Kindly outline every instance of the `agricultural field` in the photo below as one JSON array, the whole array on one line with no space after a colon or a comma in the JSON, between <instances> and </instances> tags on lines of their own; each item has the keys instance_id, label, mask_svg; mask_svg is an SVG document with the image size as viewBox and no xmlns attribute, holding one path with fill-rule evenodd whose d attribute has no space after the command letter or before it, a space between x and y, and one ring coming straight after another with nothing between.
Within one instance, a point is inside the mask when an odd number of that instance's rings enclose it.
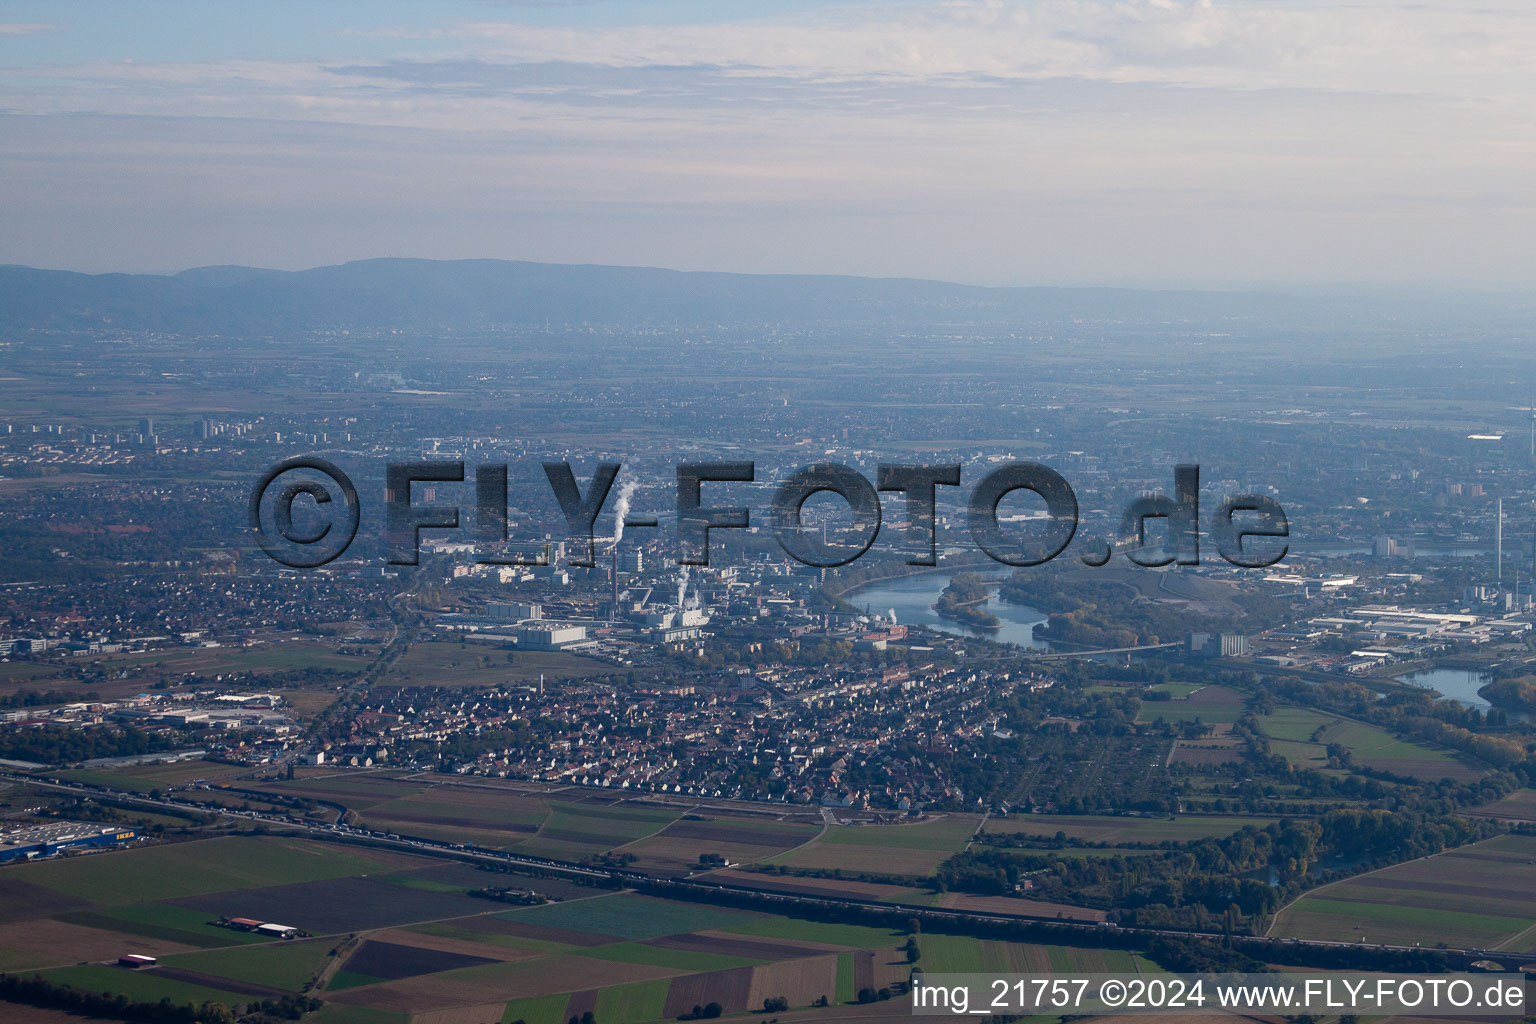
<instances>
[{"instance_id":1,"label":"agricultural field","mask_svg":"<svg viewBox=\"0 0 1536 1024\"><path fill-rule=\"evenodd\" d=\"M765 891L816 896L854 896L873 902L884 902L917 905L934 905L939 894L935 889L904 885L861 881L844 878L825 878L809 876L779 875L731 869L726 869L710 873L713 880L728 884L737 884Z\"/></svg>"},{"instance_id":2,"label":"agricultural field","mask_svg":"<svg viewBox=\"0 0 1536 1024\"><path fill-rule=\"evenodd\" d=\"M1096 802L1107 799L1131 805L1166 797L1166 764L1173 741L1171 737L1138 735L1091 736L1069 731L1038 731L1030 738L1017 782L1003 798L1015 806L1031 805L1048 809L1076 798Z\"/></svg>"},{"instance_id":3,"label":"agricultural field","mask_svg":"<svg viewBox=\"0 0 1536 1024\"><path fill-rule=\"evenodd\" d=\"M253 784L249 788L281 794L334 802L358 810L364 810L389 801L402 799L426 790L427 784L398 778L378 773L348 772L340 773L329 769L300 774L293 780L271 781Z\"/></svg>"},{"instance_id":4,"label":"agricultural field","mask_svg":"<svg viewBox=\"0 0 1536 1024\"><path fill-rule=\"evenodd\" d=\"M1152 685L1146 688L1147 690L1169 694L1173 700L1185 700L1198 691L1204 688L1206 684L1179 682L1167 682Z\"/></svg>"},{"instance_id":5,"label":"agricultural field","mask_svg":"<svg viewBox=\"0 0 1536 1024\"><path fill-rule=\"evenodd\" d=\"M161 680L174 684L182 682L189 673L209 678L218 674L250 672L259 675L322 669L351 675L365 670L371 661L370 657L338 653L335 642L304 636L292 636L247 647L188 647L132 653L103 654L84 659L57 661L10 662L0 666L0 696L20 690L92 691L109 700L145 691ZM109 678L94 679L87 685L80 683L75 673L82 668L103 668L109 671ZM325 703L335 698L333 692Z\"/></svg>"},{"instance_id":6,"label":"agricultural field","mask_svg":"<svg viewBox=\"0 0 1536 1024\"><path fill-rule=\"evenodd\" d=\"M1079 815L1027 815L989 818L982 829L988 833L1003 835L1028 835L1047 840L1060 833L1071 839L1092 842L1118 843L1123 842L1153 843L1166 841L1185 842L1204 838L1228 836L1248 826L1263 827L1273 823L1275 818L1219 815L1202 816L1182 815L1174 818Z\"/></svg>"},{"instance_id":7,"label":"agricultural field","mask_svg":"<svg viewBox=\"0 0 1536 1024\"><path fill-rule=\"evenodd\" d=\"M509 662L507 651L488 649L484 646L437 641L416 643L393 664L377 685L381 687L482 687L536 680L541 674L550 679L581 678L612 673L614 667L590 658L564 652L516 651Z\"/></svg>"},{"instance_id":8,"label":"agricultural field","mask_svg":"<svg viewBox=\"0 0 1536 1024\"><path fill-rule=\"evenodd\" d=\"M360 672L370 664L372 658L339 653L332 642L297 636L247 646L193 647L132 653L99 655L88 660L113 669L132 667L149 669L168 678L194 673L206 676L224 673L296 671L319 668L348 673Z\"/></svg>"},{"instance_id":9,"label":"agricultural field","mask_svg":"<svg viewBox=\"0 0 1536 1024\"><path fill-rule=\"evenodd\" d=\"M196 759L169 762L141 764L112 769L78 770L50 773L65 780L112 787L140 793L186 785L196 780L205 780L212 783L249 772L250 768L219 762Z\"/></svg>"},{"instance_id":10,"label":"agricultural field","mask_svg":"<svg viewBox=\"0 0 1536 1024\"><path fill-rule=\"evenodd\" d=\"M255 986L277 995L300 992L329 963L334 941L322 940L267 942L254 945L171 955L162 958L160 976L173 975L179 980L228 987L233 983L245 987Z\"/></svg>"},{"instance_id":11,"label":"agricultural field","mask_svg":"<svg viewBox=\"0 0 1536 1024\"><path fill-rule=\"evenodd\" d=\"M951 892L942 894L938 902L939 906L984 914L993 913L1024 914L1048 918L1096 922L1107 920L1106 912L1100 910L1012 896L982 896Z\"/></svg>"},{"instance_id":12,"label":"agricultural field","mask_svg":"<svg viewBox=\"0 0 1536 1024\"><path fill-rule=\"evenodd\" d=\"M852 923L831 923L597 889L556 880L528 881L557 901L521 908L466 896L467 890L510 877L440 861L275 837L229 837L0 868L0 963L7 969L39 969L51 980L139 1000L216 1001L235 1006L305 991L326 1003L312 1019L321 1024L450 1024L458 1020L561 1024L590 1010L604 1024L638 1024L673 1019L697 1005L719 1002L727 1015L748 1014L769 998L784 997L802 1015L824 995L834 1005L815 1014L833 1020L854 1012L858 989L897 985L909 977L902 932ZM976 969L1040 972L1133 969L1129 954L924 934L921 965L929 970ZM846 829L861 841L828 844L838 850L940 856L968 839L978 819L954 816L911 825ZM275 941L211 924L220 914L281 921L313 933L315 937ZM602 842L656 825L655 808L627 804L628 816L609 816ZM583 812L601 805L555 802L550 815L575 832L597 828ZM764 835L795 838L805 827L767 820L744 822ZM155 966L130 972L111 964L126 951L160 957ZM946 905L966 907L997 909L985 899L945 894ZM733 820L684 818L700 828L735 824ZM897 1001L872 1012L905 1012ZM899 894L919 891L872 885Z\"/></svg>"},{"instance_id":13,"label":"agricultural field","mask_svg":"<svg viewBox=\"0 0 1536 1024\"><path fill-rule=\"evenodd\" d=\"M1527 788L1518 790L1495 802L1480 806L1467 813L1509 821L1531 822L1536 823L1536 789Z\"/></svg>"},{"instance_id":14,"label":"agricultural field","mask_svg":"<svg viewBox=\"0 0 1536 1024\"><path fill-rule=\"evenodd\" d=\"M1536 951L1536 892L1529 883L1536 871L1536 837L1505 835L1466 847L1384 869L1313 890L1279 914L1270 935L1338 941L1432 946L1442 942L1454 948L1494 948L1522 952Z\"/></svg>"},{"instance_id":15,"label":"agricultural field","mask_svg":"<svg viewBox=\"0 0 1536 1024\"><path fill-rule=\"evenodd\" d=\"M1184 765L1196 768L1237 763L1246 758L1244 743L1237 737L1229 733L1222 735L1213 735L1196 739L1180 739L1175 742L1168 759L1168 765Z\"/></svg>"},{"instance_id":16,"label":"agricultural field","mask_svg":"<svg viewBox=\"0 0 1536 1024\"><path fill-rule=\"evenodd\" d=\"M131 971L104 964L83 964L42 972L43 977L56 983L91 992L111 992L123 995L135 1002L157 1002L168 997L173 1003L189 1003L200 1004L207 1001L221 1002L227 1005L243 1003L252 997L253 993L243 993L238 990L241 986L220 986L182 979L174 974L159 970Z\"/></svg>"},{"instance_id":17,"label":"agricultural field","mask_svg":"<svg viewBox=\"0 0 1536 1024\"><path fill-rule=\"evenodd\" d=\"M1243 694L1227 687L1213 685L1194 687L1189 684L1168 683L1149 688L1170 693L1174 699L1163 701L1142 701L1137 722L1149 723L1161 719L1171 723L1199 721L1211 725L1234 724L1245 711L1245 699Z\"/></svg>"},{"instance_id":18,"label":"agricultural field","mask_svg":"<svg viewBox=\"0 0 1536 1024\"><path fill-rule=\"evenodd\" d=\"M368 827L391 832L405 832L454 843L468 842L497 849L512 849L534 834L551 815L551 809L543 800L514 792L480 787L444 786L412 787L398 798L371 802L359 812L360 822ZM349 806L359 806L354 799L332 797Z\"/></svg>"},{"instance_id":19,"label":"agricultural field","mask_svg":"<svg viewBox=\"0 0 1536 1024\"><path fill-rule=\"evenodd\" d=\"M780 994L802 1007L837 990L837 953L868 942L894 964L900 936L883 930L789 921L749 912L615 893L431 924L391 935L402 942L472 944L477 936L503 938L494 947L501 961L371 984L326 989L326 997L343 1004L415 1014L452 1005L479 1013L495 1005L498 1019L557 1024L589 1010L619 1024L673 1017L697 1004L719 1001L728 1013L738 1013ZM346 982L360 975L348 961Z\"/></svg>"},{"instance_id":20,"label":"agricultural field","mask_svg":"<svg viewBox=\"0 0 1536 1024\"><path fill-rule=\"evenodd\" d=\"M1400 740L1380 728L1310 709L1287 707L1260 718L1262 730L1271 738L1270 749L1298 767L1321 768L1327 765L1327 745L1334 744L1348 748L1359 765L1429 782L1448 777L1459 781L1470 781L1482 776L1486 771L1458 759L1455 755L1417 743Z\"/></svg>"},{"instance_id":21,"label":"agricultural field","mask_svg":"<svg viewBox=\"0 0 1536 1024\"><path fill-rule=\"evenodd\" d=\"M791 867L843 870L851 874L863 872L921 877L932 875L944 860L966 848L981 821L980 816L952 814L930 821L899 825L830 826L817 839L769 861Z\"/></svg>"},{"instance_id":22,"label":"agricultural field","mask_svg":"<svg viewBox=\"0 0 1536 1024\"><path fill-rule=\"evenodd\" d=\"M820 831L819 826L763 819L687 814L653 835L627 845L623 852L637 856L636 867L672 874L684 873L697 866L699 857L704 854L717 854L733 864L753 863L779 855L814 838Z\"/></svg>"},{"instance_id":23,"label":"agricultural field","mask_svg":"<svg viewBox=\"0 0 1536 1024\"><path fill-rule=\"evenodd\" d=\"M436 868L437 862L392 853L344 848L296 839L225 837L0 867L0 970L33 969L109 958L130 952L159 956L212 948L254 946L270 939L213 925L220 915L238 913L222 906L220 894L279 891L289 879L305 879L301 884L341 887L364 876ZM211 910L183 904L201 900L220 905ZM252 916L289 923L260 909Z\"/></svg>"},{"instance_id":24,"label":"agricultural field","mask_svg":"<svg viewBox=\"0 0 1536 1024\"><path fill-rule=\"evenodd\" d=\"M432 777L395 778L381 773L324 773L296 779L252 784L261 791L339 803L355 811L360 823L370 828L553 858L579 861L617 849L636 857L639 868L670 874L696 869L700 854L716 853L735 863L757 861L780 854L816 836L821 826L758 815L696 812L690 804L604 798L582 799L579 790L549 798L533 787L439 781Z\"/></svg>"},{"instance_id":25,"label":"agricultural field","mask_svg":"<svg viewBox=\"0 0 1536 1024\"><path fill-rule=\"evenodd\" d=\"M98 904L116 905L297 882L322 880L434 863L423 859L385 852L342 847L297 839L271 837L254 839L228 837L203 841L144 847L110 854L58 859L4 869L0 878L12 878L82 898Z\"/></svg>"}]
</instances>

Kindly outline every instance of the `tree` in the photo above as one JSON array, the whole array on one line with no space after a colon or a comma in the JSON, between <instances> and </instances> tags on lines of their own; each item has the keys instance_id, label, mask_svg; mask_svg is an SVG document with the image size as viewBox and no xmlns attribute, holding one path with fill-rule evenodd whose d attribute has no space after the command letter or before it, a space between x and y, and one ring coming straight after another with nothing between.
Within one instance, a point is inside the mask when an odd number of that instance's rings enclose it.
<instances>
[{"instance_id":1,"label":"tree","mask_svg":"<svg viewBox=\"0 0 1536 1024\"><path fill-rule=\"evenodd\" d=\"M765 998L763 1004L765 1012L780 1012L787 1011L790 1005L787 997L779 996L773 997Z\"/></svg>"},{"instance_id":2,"label":"tree","mask_svg":"<svg viewBox=\"0 0 1536 1024\"><path fill-rule=\"evenodd\" d=\"M199 1010L199 1016L201 1024L231 1024L235 1020L235 1016L227 1005L222 1003L209 1001L202 1004Z\"/></svg>"}]
</instances>

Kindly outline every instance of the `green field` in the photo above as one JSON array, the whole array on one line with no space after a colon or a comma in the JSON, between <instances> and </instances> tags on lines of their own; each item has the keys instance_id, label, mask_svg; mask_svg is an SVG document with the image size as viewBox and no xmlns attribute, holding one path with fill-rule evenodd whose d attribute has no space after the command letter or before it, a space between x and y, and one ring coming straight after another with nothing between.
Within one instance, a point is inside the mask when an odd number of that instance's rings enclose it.
<instances>
[{"instance_id":1,"label":"green field","mask_svg":"<svg viewBox=\"0 0 1536 1024\"><path fill-rule=\"evenodd\" d=\"M976 972L984 969L982 954L982 940L973 937L938 934L924 934L919 937L919 945L921 952L921 965L924 970L937 973L955 973Z\"/></svg>"},{"instance_id":2,"label":"green field","mask_svg":"<svg viewBox=\"0 0 1536 1024\"><path fill-rule=\"evenodd\" d=\"M260 783L250 788L287 795L335 801L353 809L365 809L392 801L403 800L427 790L426 784L374 774L355 777L337 776L334 770L326 769L324 773L308 777L301 775L293 780Z\"/></svg>"},{"instance_id":3,"label":"green field","mask_svg":"<svg viewBox=\"0 0 1536 1024\"><path fill-rule=\"evenodd\" d=\"M1276 818L1215 815L1208 816L1146 817L1079 815L1035 815L1031 814L989 819L984 826L986 832L997 834L1024 834L1049 839L1061 831L1066 837L1093 842L1137 842L1188 841L1211 837L1228 836L1248 826L1261 828L1274 822Z\"/></svg>"},{"instance_id":4,"label":"green field","mask_svg":"<svg viewBox=\"0 0 1536 1024\"><path fill-rule=\"evenodd\" d=\"M923 877L933 874L941 862L967 847L981 818L965 815L948 815L933 821L899 825L831 826L817 839L771 859L767 862L790 866Z\"/></svg>"},{"instance_id":5,"label":"green field","mask_svg":"<svg viewBox=\"0 0 1536 1024\"><path fill-rule=\"evenodd\" d=\"M171 786L181 786L196 780L204 779L213 782L250 771L244 767L199 759L162 763L151 763L109 770L74 770L57 773L59 777L66 780L106 786L142 793Z\"/></svg>"},{"instance_id":6,"label":"green field","mask_svg":"<svg viewBox=\"0 0 1536 1024\"><path fill-rule=\"evenodd\" d=\"M18 866L13 877L106 905L141 902L240 889L319 880L385 870L388 862L358 851L303 840L222 838L208 841L139 848L106 855L49 861Z\"/></svg>"},{"instance_id":7,"label":"green field","mask_svg":"<svg viewBox=\"0 0 1536 1024\"><path fill-rule=\"evenodd\" d=\"M834 1000L838 1003L847 1003L853 1001L856 996L854 979L855 973L852 953L843 953L838 956Z\"/></svg>"},{"instance_id":8,"label":"green field","mask_svg":"<svg viewBox=\"0 0 1536 1024\"><path fill-rule=\"evenodd\" d=\"M612 667L596 660L564 652L518 651L509 663L505 651L449 642L429 641L414 644L391 667L377 685L389 687L431 686L454 687L481 687L537 679L541 674L551 679L586 677L611 673Z\"/></svg>"},{"instance_id":9,"label":"green field","mask_svg":"<svg viewBox=\"0 0 1536 1024\"><path fill-rule=\"evenodd\" d=\"M333 941L320 940L303 942L281 941L253 947L211 950L203 952L171 955L161 958L162 963L220 977L299 992L329 959L329 951L335 946Z\"/></svg>"},{"instance_id":10,"label":"green field","mask_svg":"<svg viewBox=\"0 0 1536 1024\"><path fill-rule=\"evenodd\" d=\"M331 964L338 937L279 941L212 926L207 912L149 901L240 889L282 888L270 896L273 913L313 899L317 905L409 895L420 908L416 922L333 927L381 944L356 971L337 971L317 994L327 1005L311 1019L321 1024L404 1024L408 1019L561 1024L590 1008L601 1024L647 1024L673 1017L688 1005L720 1000L730 1016L744 1019L764 997L782 993L800 1008L823 994L851 1003L862 985L890 986L907 977L902 931L856 924L812 921L624 892L567 889L561 901L521 909L430 895L463 891L447 870L416 877L406 870L421 859L280 837L227 837L18 866L2 874L35 883L9 889L39 916L12 919L6 945L15 948L47 923L53 945L37 963L51 979L90 991L115 991L135 1000L244 1005L270 991L301 992ZM923 968L935 971L1023 971L1131 969L1129 956L927 933L920 938ZM911 825L845 827L827 848L873 856L941 856L968 840L979 818L954 815ZM562 823L624 834L653 829L677 816L669 809L559 802ZM99 963L47 968L86 959L114 958L135 945L160 958L160 966L134 972ZM188 951L153 946L152 937L205 947ZM297 896L286 887L299 880L314 883ZM64 892L95 902L85 910Z\"/></svg>"},{"instance_id":11,"label":"green field","mask_svg":"<svg viewBox=\"0 0 1536 1024\"><path fill-rule=\"evenodd\" d=\"M664 967L685 971L702 971L719 970L752 965L761 961L736 956L692 950L678 950L647 945L637 942L626 942L607 946L583 949L581 955L604 960Z\"/></svg>"},{"instance_id":12,"label":"green field","mask_svg":"<svg viewBox=\"0 0 1536 1024\"><path fill-rule=\"evenodd\" d=\"M907 825L885 826L832 826L819 841L834 845L877 847L884 849L912 849L953 852L963 849L974 834L978 823L977 819L947 816L936 821Z\"/></svg>"},{"instance_id":13,"label":"green field","mask_svg":"<svg viewBox=\"0 0 1536 1024\"><path fill-rule=\"evenodd\" d=\"M407 931L512 949L543 953L571 952L583 948L572 944L552 940L481 932L448 921L424 923L410 926Z\"/></svg>"},{"instance_id":14,"label":"green field","mask_svg":"<svg viewBox=\"0 0 1536 1024\"><path fill-rule=\"evenodd\" d=\"M166 997L174 1003L201 1003L209 1001L243 1005L250 997L236 993L159 976L155 970L129 970L112 966L89 964L43 972L43 977L50 981L90 992L110 992L125 995L130 1001L157 1002Z\"/></svg>"},{"instance_id":15,"label":"green field","mask_svg":"<svg viewBox=\"0 0 1536 1024\"><path fill-rule=\"evenodd\" d=\"M61 915L61 920L93 927L100 927L131 934L159 938L198 947L208 947L267 943L274 941L269 937L228 929L210 923L210 915L204 912L166 904L140 903Z\"/></svg>"},{"instance_id":16,"label":"green field","mask_svg":"<svg viewBox=\"0 0 1536 1024\"><path fill-rule=\"evenodd\" d=\"M893 947L901 944L905 938L903 933L887 929L851 924L812 921L779 917L764 916L725 926L719 929L736 934L802 940L861 949L872 949Z\"/></svg>"},{"instance_id":17,"label":"green field","mask_svg":"<svg viewBox=\"0 0 1536 1024\"><path fill-rule=\"evenodd\" d=\"M1276 709L1273 713L1259 718L1264 733L1271 738L1295 742L1313 742L1313 735L1339 720L1334 716L1306 708L1285 707Z\"/></svg>"},{"instance_id":18,"label":"green field","mask_svg":"<svg viewBox=\"0 0 1536 1024\"><path fill-rule=\"evenodd\" d=\"M604 850L655 834L680 817L682 811L677 809L628 805L579 804L548 801L550 812L538 834L539 838L571 843L588 843Z\"/></svg>"},{"instance_id":19,"label":"green field","mask_svg":"<svg viewBox=\"0 0 1536 1024\"><path fill-rule=\"evenodd\" d=\"M749 913L699 904L672 902L629 893L618 893L505 912L496 916L519 922L613 936L626 939L646 939L703 929L727 927L753 917Z\"/></svg>"},{"instance_id":20,"label":"green field","mask_svg":"<svg viewBox=\"0 0 1536 1024\"><path fill-rule=\"evenodd\" d=\"M661 1019L670 984L670 980L658 980L606 988L599 994L594 1014L597 1021L615 1024L634 1024Z\"/></svg>"},{"instance_id":21,"label":"green field","mask_svg":"<svg viewBox=\"0 0 1536 1024\"><path fill-rule=\"evenodd\" d=\"M329 977L325 987L327 991L341 991L345 989L377 984L387 980L370 975L344 970L337 971Z\"/></svg>"},{"instance_id":22,"label":"green field","mask_svg":"<svg viewBox=\"0 0 1536 1024\"><path fill-rule=\"evenodd\" d=\"M1405 776L1433 781L1446 776L1460 780L1470 780L1484 773L1459 760L1452 754L1417 743L1398 739L1380 728L1310 709L1286 707L1260 718L1261 728L1270 739L1271 751L1298 767L1318 769L1327 765L1327 745L1347 747L1357 764Z\"/></svg>"},{"instance_id":23,"label":"green field","mask_svg":"<svg viewBox=\"0 0 1536 1024\"><path fill-rule=\"evenodd\" d=\"M1499 800L1476 808L1471 813L1504 819L1521 821L1536 822L1536 789L1527 788L1518 790Z\"/></svg>"},{"instance_id":24,"label":"green field","mask_svg":"<svg viewBox=\"0 0 1536 1024\"><path fill-rule=\"evenodd\" d=\"M1169 682L1152 685L1146 689L1169 694L1176 700L1181 700L1189 697L1204 687L1204 684L1177 682Z\"/></svg>"},{"instance_id":25,"label":"green field","mask_svg":"<svg viewBox=\"0 0 1536 1024\"><path fill-rule=\"evenodd\" d=\"M1161 720L1172 723L1199 721L1206 724L1227 724L1236 722L1245 712L1242 693L1220 686L1207 686L1193 687L1189 684L1169 683L1149 688L1172 694L1174 699L1165 701L1142 701L1136 721L1146 723Z\"/></svg>"},{"instance_id":26,"label":"green field","mask_svg":"<svg viewBox=\"0 0 1536 1024\"><path fill-rule=\"evenodd\" d=\"M512 1000L507 1004L502 1019L507 1024L520 1020L528 1024L566 1024L567 1018L565 1012L570 997L564 993L555 994ZM663 986L663 998L666 993Z\"/></svg>"}]
</instances>

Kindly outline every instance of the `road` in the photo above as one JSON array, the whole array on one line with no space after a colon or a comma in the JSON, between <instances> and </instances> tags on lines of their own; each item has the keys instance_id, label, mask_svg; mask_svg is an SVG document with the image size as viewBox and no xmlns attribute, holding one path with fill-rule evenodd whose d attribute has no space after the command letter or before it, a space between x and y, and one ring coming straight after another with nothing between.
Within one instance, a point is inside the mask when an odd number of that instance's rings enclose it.
<instances>
[{"instance_id":1,"label":"road","mask_svg":"<svg viewBox=\"0 0 1536 1024\"><path fill-rule=\"evenodd\" d=\"M1030 661L1062 660L1066 659L1162 650L1182 647L1183 643L1175 642L1065 652L1052 652L1040 654L1030 654Z\"/></svg>"}]
</instances>

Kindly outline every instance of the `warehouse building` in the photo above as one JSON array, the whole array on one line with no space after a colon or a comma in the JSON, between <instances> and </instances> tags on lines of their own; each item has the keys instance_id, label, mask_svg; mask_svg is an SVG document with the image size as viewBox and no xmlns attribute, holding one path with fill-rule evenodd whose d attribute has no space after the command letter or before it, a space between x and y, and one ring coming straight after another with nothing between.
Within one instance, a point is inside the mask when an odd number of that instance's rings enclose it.
<instances>
[{"instance_id":1,"label":"warehouse building","mask_svg":"<svg viewBox=\"0 0 1536 1024\"><path fill-rule=\"evenodd\" d=\"M558 651L586 640L585 626L548 623L543 624L520 627L517 632L519 650Z\"/></svg>"},{"instance_id":2,"label":"warehouse building","mask_svg":"<svg viewBox=\"0 0 1536 1024\"><path fill-rule=\"evenodd\" d=\"M122 845L139 837L134 829L90 823L67 821L53 821L39 825L32 825L0 832L0 862L49 856L70 850L108 847Z\"/></svg>"},{"instance_id":3,"label":"warehouse building","mask_svg":"<svg viewBox=\"0 0 1536 1024\"><path fill-rule=\"evenodd\" d=\"M303 933L297 928L283 924L264 922L258 919L239 917L222 917L217 923L221 926L277 938L287 939L296 937Z\"/></svg>"}]
</instances>

